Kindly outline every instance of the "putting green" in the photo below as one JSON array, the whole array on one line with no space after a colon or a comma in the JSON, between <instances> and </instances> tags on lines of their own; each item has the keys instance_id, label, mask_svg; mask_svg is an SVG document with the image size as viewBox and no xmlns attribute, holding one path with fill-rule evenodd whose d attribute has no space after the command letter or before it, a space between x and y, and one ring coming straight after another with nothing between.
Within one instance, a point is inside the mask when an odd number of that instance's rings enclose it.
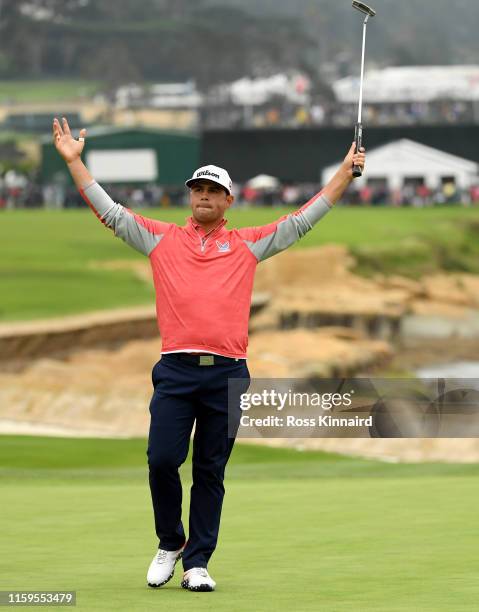
<instances>
[{"instance_id":1,"label":"putting green","mask_svg":"<svg viewBox=\"0 0 479 612\"><path fill-rule=\"evenodd\" d=\"M2 554L0 558L0 590L76 590L78 609L139 611L155 609L167 610L342 611L474 611L479 597L477 577L477 514L479 465L398 465L317 453L236 445L227 469L226 494L218 547L208 567L218 585L215 593L191 593L180 589L181 565L169 584L157 590L146 588L145 573L156 547L146 471L144 440L85 440L14 437L0 437L0 469L2 505ZM189 460L182 468L185 491L185 513L188 505Z\"/></svg>"}]
</instances>

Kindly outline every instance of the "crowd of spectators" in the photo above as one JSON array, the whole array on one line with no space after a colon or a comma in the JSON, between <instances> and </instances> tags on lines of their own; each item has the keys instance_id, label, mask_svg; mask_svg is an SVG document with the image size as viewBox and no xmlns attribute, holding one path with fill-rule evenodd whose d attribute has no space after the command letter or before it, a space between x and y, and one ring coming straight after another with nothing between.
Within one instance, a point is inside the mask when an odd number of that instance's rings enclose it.
<instances>
[{"instance_id":1,"label":"crowd of spectators","mask_svg":"<svg viewBox=\"0 0 479 612\"><path fill-rule=\"evenodd\" d=\"M446 182L435 190L423 184L406 184L402 188L390 189L383 185L366 185L360 188L348 190L343 198L343 203L351 205L369 205L378 206L382 205L422 207L448 204L479 205L479 185L474 185L467 189L460 189L452 182Z\"/></svg>"},{"instance_id":2,"label":"crowd of spectators","mask_svg":"<svg viewBox=\"0 0 479 612\"><path fill-rule=\"evenodd\" d=\"M445 182L442 186L436 189L432 189L423 184L407 184L399 189L390 189L384 184L373 184L355 188L354 183L345 193L341 201L343 204L358 206L406 206L421 207L450 204L479 205L479 184L472 186L468 189L460 189L452 182ZM238 192L238 205L260 205L264 206L280 204L297 207L306 202L319 191L320 186L313 184L303 184L299 185L286 185L268 192L255 190L245 186Z\"/></svg>"},{"instance_id":3,"label":"crowd of spectators","mask_svg":"<svg viewBox=\"0 0 479 612\"><path fill-rule=\"evenodd\" d=\"M448 204L479 205L479 183L467 189L460 189L452 182L445 182L440 188L432 189L421 183L405 184L401 189L389 189L384 183L371 182L359 188L353 185L347 190L342 199L343 204L358 206L410 206L419 207ZM77 208L85 206L83 199L75 187L47 186L43 187L37 183L26 179L10 187L0 177L0 209L45 207L50 208ZM305 203L320 190L320 185L313 183L294 184L289 182L272 189L255 189L247 185L233 185L236 198L235 206L273 206L280 205L298 207ZM156 185L141 187L121 187L105 184L104 187L114 200L133 208L161 207L166 208L188 206L188 192L182 187L163 187Z\"/></svg>"},{"instance_id":4,"label":"crowd of spectators","mask_svg":"<svg viewBox=\"0 0 479 612\"><path fill-rule=\"evenodd\" d=\"M346 104L319 99L307 106L296 105L283 101L277 101L260 106L252 107L233 106L204 108L202 112L201 121L202 126L207 129L248 128L264 128L285 127L296 128L318 126L330 126L341 127L354 125L357 119L357 104ZM370 126L384 126L430 124L463 124L477 123L479 119L479 102L469 102L449 100L438 100L430 103L422 102L370 104L363 104L363 124Z\"/></svg>"}]
</instances>

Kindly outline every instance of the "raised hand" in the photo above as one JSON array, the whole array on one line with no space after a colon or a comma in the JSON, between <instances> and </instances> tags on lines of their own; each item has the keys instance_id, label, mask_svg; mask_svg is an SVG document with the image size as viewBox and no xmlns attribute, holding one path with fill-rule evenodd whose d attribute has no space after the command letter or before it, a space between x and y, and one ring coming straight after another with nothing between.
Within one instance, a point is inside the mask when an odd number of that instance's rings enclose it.
<instances>
[{"instance_id":1,"label":"raised hand","mask_svg":"<svg viewBox=\"0 0 479 612\"><path fill-rule=\"evenodd\" d=\"M355 153L356 142L353 142L343 162L342 167L351 179L353 178L352 169L354 165L360 166L363 171L365 164L365 148L361 147L358 153Z\"/></svg>"},{"instance_id":2,"label":"raised hand","mask_svg":"<svg viewBox=\"0 0 479 612\"><path fill-rule=\"evenodd\" d=\"M63 118L61 123L56 117L53 121L53 141L57 150L66 162L70 163L80 158L85 144L84 139L86 135L86 129L80 130L79 140L74 139L66 118Z\"/></svg>"}]
</instances>

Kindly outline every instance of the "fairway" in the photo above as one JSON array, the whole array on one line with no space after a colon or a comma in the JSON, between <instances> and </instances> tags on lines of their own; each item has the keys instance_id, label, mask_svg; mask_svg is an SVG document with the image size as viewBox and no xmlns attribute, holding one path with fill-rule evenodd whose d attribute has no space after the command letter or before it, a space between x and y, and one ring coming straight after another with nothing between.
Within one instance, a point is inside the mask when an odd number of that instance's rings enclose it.
<instances>
[{"instance_id":1,"label":"fairway","mask_svg":"<svg viewBox=\"0 0 479 612\"><path fill-rule=\"evenodd\" d=\"M99 87L98 83L90 81L67 79L60 80L60 79L49 80L45 79L37 80L0 80L0 104L7 103L14 101L18 103L30 104L51 102L60 103L92 96L98 91Z\"/></svg>"},{"instance_id":2,"label":"fairway","mask_svg":"<svg viewBox=\"0 0 479 612\"><path fill-rule=\"evenodd\" d=\"M190 593L180 588L181 564L169 584L156 591L145 586L145 572L156 548L146 469L146 440L85 440L4 436L0 440L0 469L2 500L2 554L0 560L0 590L77 590L77 609L139 611L158 610L309 611L466 611L478 609L479 589L477 578L477 518L479 465L389 464L322 453L257 447L237 444L227 469L226 494L218 547L208 567L218 586L214 593ZM191 467L189 460L182 468L186 495ZM188 506L185 494L184 517Z\"/></svg>"},{"instance_id":3,"label":"fairway","mask_svg":"<svg viewBox=\"0 0 479 612\"><path fill-rule=\"evenodd\" d=\"M153 287L134 276L133 272L95 269L95 264L118 260L145 261L144 257L118 239L86 208L81 210L49 211L3 211L0 215L0 243L2 247L0 274L2 289L0 296L0 321L6 321L50 317L102 309L154 303ZM348 246L358 261L358 271L365 274L398 273L412 277L441 270L479 272L479 209L450 206L427 209L398 208L336 208L293 248L311 247L333 242ZM228 228L265 224L293 211L285 208L239 208L228 213ZM148 216L183 225L190 211L186 208L163 210L157 208L139 211Z\"/></svg>"}]
</instances>

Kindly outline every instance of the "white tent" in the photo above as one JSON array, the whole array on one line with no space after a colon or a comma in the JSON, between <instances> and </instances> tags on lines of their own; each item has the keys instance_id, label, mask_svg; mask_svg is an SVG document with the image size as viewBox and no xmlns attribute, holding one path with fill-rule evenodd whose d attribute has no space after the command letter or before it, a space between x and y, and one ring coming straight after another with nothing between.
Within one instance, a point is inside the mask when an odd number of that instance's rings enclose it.
<instances>
[{"instance_id":1,"label":"white tent","mask_svg":"<svg viewBox=\"0 0 479 612\"><path fill-rule=\"evenodd\" d=\"M380 70L374 70L366 72L363 85L363 98L365 103L375 103L412 102L417 101L427 102L436 99L461 100L466 101L479 100L479 65L454 65L450 66L421 66L391 67ZM353 76L339 79L331 85L338 101L345 103L357 103L359 92L359 77Z\"/></svg>"},{"instance_id":2,"label":"white tent","mask_svg":"<svg viewBox=\"0 0 479 612\"><path fill-rule=\"evenodd\" d=\"M252 79L245 77L234 82L227 86L229 89L233 103L239 105L248 105L250 106L261 105L265 103L274 96L284 97L292 103L301 104L306 104L309 100L309 95L310 83L306 76L299 73L291 74L277 74L267 78Z\"/></svg>"},{"instance_id":3,"label":"white tent","mask_svg":"<svg viewBox=\"0 0 479 612\"><path fill-rule=\"evenodd\" d=\"M280 186L280 181L275 177L265 174L261 174L247 181L247 186L254 189L263 190L273 190Z\"/></svg>"},{"instance_id":4,"label":"white tent","mask_svg":"<svg viewBox=\"0 0 479 612\"><path fill-rule=\"evenodd\" d=\"M453 177L457 186L461 188L467 188L476 181L479 173L479 164L474 162L407 139L402 139L386 144L367 152L365 172L362 177L355 180L355 184L359 187L364 185L368 179L384 179L390 189L401 188L407 178L423 178L426 185L434 189L441 185L441 179L447 177ZM322 184L326 184L338 169L340 162L323 169L322 175Z\"/></svg>"}]
</instances>

